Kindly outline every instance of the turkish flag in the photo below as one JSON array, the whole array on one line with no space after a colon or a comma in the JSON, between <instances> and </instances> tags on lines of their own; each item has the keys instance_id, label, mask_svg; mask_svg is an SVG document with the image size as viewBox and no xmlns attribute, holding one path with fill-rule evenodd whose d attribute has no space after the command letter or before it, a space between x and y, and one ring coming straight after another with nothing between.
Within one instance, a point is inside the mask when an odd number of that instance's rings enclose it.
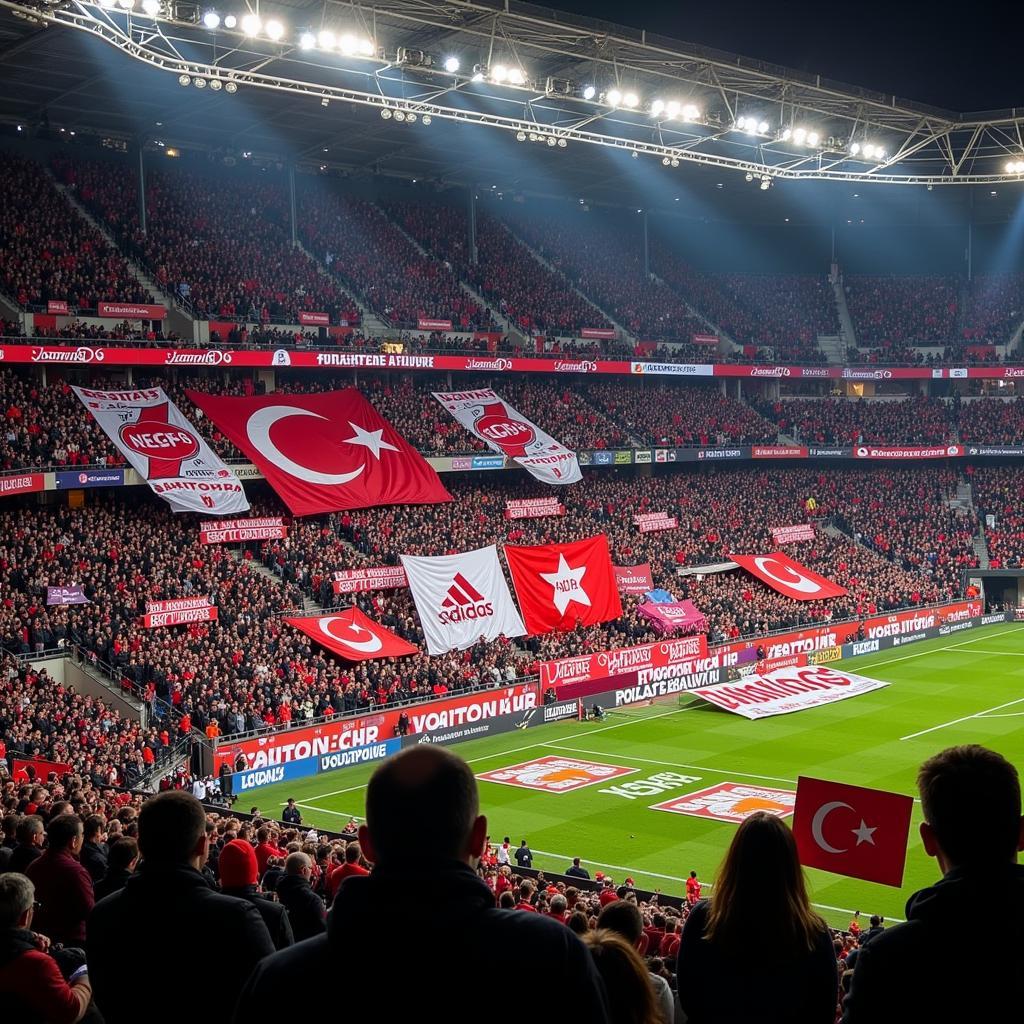
<instances>
[{"instance_id":1,"label":"turkish flag","mask_svg":"<svg viewBox=\"0 0 1024 1024\"><path fill-rule=\"evenodd\" d=\"M294 515L300 516L389 504L441 503L453 500L434 470L355 388L318 394L221 397L189 391L185 393L235 445L254 462Z\"/></svg>"},{"instance_id":2,"label":"turkish flag","mask_svg":"<svg viewBox=\"0 0 1024 1024\"><path fill-rule=\"evenodd\" d=\"M339 613L310 617L288 618L284 620L339 656L350 661L375 660L418 653L418 648L368 618L357 608L353 607Z\"/></svg>"},{"instance_id":3,"label":"turkish flag","mask_svg":"<svg viewBox=\"0 0 1024 1024\"><path fill-rule=\"evenodd\" d=\"M524 622L530 635L572 630L577 624L590 625L619 618L623 613L606 536L601 534L575 543L504 547Z\"/></svg>"},{"instance_id":4,"label":"turkish flag","mask_svg":"<svg viewBox=\"0 0 1024 1024\"><path fill-rule=\"evenodd\" d=\"M895 887L902 884L913 805L912 798L904 795L799 776L792 828L802 865Z\"/></svg>"},{"instance_id":5,"label":"turkish flag","mask_svg":"<svg viewBox=\"0 0 1024 1024\"><path fill-rule=\"evenodd\" d=\"M795 600L817 600L845 596L849 592L844 588L809 569L779 551L764 555L743 555L729 554L729 558L773 589Z\"/></svg>"}]
</instances>

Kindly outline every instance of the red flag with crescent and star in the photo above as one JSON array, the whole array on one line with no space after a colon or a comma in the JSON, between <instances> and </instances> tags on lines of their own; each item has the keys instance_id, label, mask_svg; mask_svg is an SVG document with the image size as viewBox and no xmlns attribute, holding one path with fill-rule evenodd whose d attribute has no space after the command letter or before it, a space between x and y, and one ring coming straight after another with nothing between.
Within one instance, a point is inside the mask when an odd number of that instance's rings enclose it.
<instances>
[{"instance_id":1,"label":"red flag with crescent and star","mask_svg":"<svg viewBox=\"0 0 1024 1024\"><path fill-rule=\"evenodd\" d=\"M232 443L254 462L294 515L301 516L384 505L441 503L453 500L433 468L355 388L346 390L304 395L275 394L250 397L219 397L190 391L185 393Z\"/></svg>"},{"instance_id":2,"label":"red flag with crescent and star","mask_svg":"<svg viewBox=\"0 0 1024 1024\"><path fill-rule=\"evenodd\" d=\"M619 618L623 612L606 536L601 534L575 543L528 546L505 546L504 550L525 624L530 635L572 630L577 624L590 625Z\"/></svg>"},{"instance_id":3,"label":"red flag with crescent and star","mask_svg":"<svg viewBox=\"0 0 1024 1024\"><path fill-rule=\"evenodd\" d=\"M913 805L912 798L905 795L799 776L792 829L797 845L801 864L838 874L896 887L902 884Z\"/></svg>"},{"instance_id":4,"label":"red flag with crescent and star","mask_svg":"<svg viewBox=\"0 0 1024 1024\"><path fill-rule=\"evenodd\" d=\"M312 617L288 617L285 621L340 657L350 661L376 660L418 653L418 648L367 617L357 608L353 607L340 612Z\"/></svg>"}]
</instances>

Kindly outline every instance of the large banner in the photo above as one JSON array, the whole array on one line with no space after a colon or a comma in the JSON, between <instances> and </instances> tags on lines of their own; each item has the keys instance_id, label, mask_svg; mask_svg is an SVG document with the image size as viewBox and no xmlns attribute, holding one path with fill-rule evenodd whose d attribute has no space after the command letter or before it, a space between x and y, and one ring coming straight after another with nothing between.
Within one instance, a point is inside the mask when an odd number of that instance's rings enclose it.
<instances>
[{"instance_id":1,"label":"large banner","mask_svg":"<svg viewBox=\"0 0 1024 1024\"><path fill-rule=\"evenodd\" d=\"M537 479L550 484L569 484L581 481L582 475L576 455L505 402L491 388L459 392L436 392L432 395L465 429L488 445L493 450L515 460Z\"/></svg>"},{"instance_id":2,"label":"large banner","mask_svg":"<svg viewBox=\"0 0 1024 1024\"><path fill-rule=\"evenodd\" d=\"M0 476L0 496L13 495L17 494L41 491L45 489L46 482L45 473L28 473L26 474L15 474Z\"/></svg>"},{"instance_id":3,"label":"large banner","mask_svg":"<svg viewBox=\"0 0 1024 1024\"><path fill-rule=\"evenodd\" d=\"M531 636L619 619L623 613L612 567L607 537L601 534L574 543L527 546L506 545L504 549L524 621Z\"/></svg>"},{"instance_id":4,"label":"large banner","mask_svg":"<svg viewBox=\"0 0 1024 1024\"><path fill-rule=\"evenodd\" d=\"M620 592L626 594L643 594L654 588L651 566L648 562L631 566L613 566L616 585Z\"/></svg>"},{"instance_id":5,"label":"large banner","mask_svg":"<svg viewBox=\"0 0 1024 1024\"><path fill-rule=\"evenodd\" d=\"M675 631L682 631L688 633L707 633L707 620L703 613L699 611L689 599L679 602L650 602L639 605L637 609L638 614L650 620L660 634L666 634Z\"/></svg>"},{"instance_id":6,"label":"large banner","mask_svg":"<svg viewBox=\"0 0 1024 1024\"><path fill-rule=\"evenodd\" d=\"M455 555L435 556L400 556L431 655L439 655L455 649L461 650L471 647L481 639L494 640L502 636L511 638L526 635L526 630L513 602L498 558L496 545Z\"/></svg>"},{"instance_id":7,"label":"large banner","mask_svg":"<svg viewBox=\"0 0 1024 1024\"><path fill-rule=\"evenodd\" d=\"M793 542L814 540L816 536L814 526L810 523L781 527L773 527L770 531L775 543L780 545Z\"/></svg>"},{"instance_id":8,"label":"large banner","mask_svg":"<svg viewBox=\"0 0 1024 1024\"><path fill-rule=\"evenodd\" d=\"M504 516L506 520L513 520L531 518L560 517L566 515L566 508L555 495L547 498L523 499L507 499Z\"/></svg>"},{"instance_id":9,"label":"large banner","mask_svg":"<svg viewBox=\"0 0 1024 1024\"><path fill-rule=\"evenodd\" d=\"M195 597L146 602L146 612L141 618L144 628L152 628L218 620L218 607L211 603L208 596Z\"/></svg>"},{"instance_id":10,"label":"large banner","mask_svg":"<svg viewBox=\"0 0 1024 1024\"><path fill-rule=\"evenodd\" d=\"M182 414L161 388L117 391L103 391L74 387L75 393L118 450L157 495L166 500L174 512L191 511L211 515L221 515L244 512L250 507L241 483Z\"/></svg>"},{"instance_id":11,"label":"large banner","mask_svg":"<svg viewBox=\"0 0 1024 1024\"><path fill-rule=\"evenodd\" d=\"M190 391L186 394L240 450L252 460L296 517L389 504L439 503L453 500L430 465L355 388L307 395L276 394L248 397L217 397Z\"/></svg>"},{"instance_id":12,"label":"large banner","mask_svg":"<svg viewBox=\"0 0 1024 1024\"><path fill-rule=\"evenodd\" d=\"M262 768L372 745L396 736L399 719L403 713L408 716L410 734L433 733L442 729L473 725L499 716L527 712L539 705L537 684L527 683L464 694L456 697L397 708L391 708L354 718L333 720L314 726L299 727L244 740L221 739L216 746L214 757L215 772L224 762L232 764L239 753L244 755L249 768Z\"/></svg>"},{"instance_id":13,"label":"large banner","mask_svg":"<svg viewBox=\"0 0 1024 1024\"><path fill-rule=\"evenodd\" d=\"M698 689L691 692L717 706L752 720L796 712L849 698L889 686L887 682L833 669L822 664L778 670L767 674L750 676L741 681Z\"/></svg>"},{"instance_id":14,"label":"large banner","mask_svg":"<svg viewBox=\"0 0 1024 1024\"><path fill-rule=\"evenodd\" d=\"M334 571L332 586L335 594L342 594L408 587L408 581L404 569L401 565Z\"/></svg>"},{"instance_id":15,"label":"large banner","mask_svg":"<svg viewBox=\"0 0 1024 1024\"><path fill-rule=\"evenodd\" d=\"M794 600L815 600L828 599L846 595L849 591L791 559L780 551L764 555L728 555L732 560L773 589Z\"/></svg>"},{"instance_id":16,"label":"large banner","mask_svg":"<svg viewBox=\"0 0 1024 1024\"><path fill-rule=\"evenodd\" d=\"M199 536L202 544L218 544L270 539L282 539L288 537L288 527L282 517L266 517L249 519L225 520L215 524L204 524Z\"/></svg>"},{"instance_id":17,"label":"large banner","mask_svg":"<svg viewBox=\"0 0 1024 1024\"><path fill-rule=\"evenodd\" d=\"M633 515L634 523L639 529L641 533L654 532L678 528L678 519L663 511Z\"/></svg>"},{"instance_id":18,"label":"large banner","mask_svg":"<svg viewBox=\"0 0 1024 1024\"><path fill-rule=\"evenodd\" d=\"M367 617L358 608L352 607L336 614L302 617L286 617L284 621L305 634L340 657L350 661L357 661L383 659L418 653L418 648Z\"/></svg>"},{"instance_id":19,"label":"large banner","mask_svg":"<svg viewBox=\"0 0 1024 1024\"><path fill-rule=\"evenodd\" d=\"M707 644L705 635L696 635L550 661L539 663L540 683L544 687L596 681L631 672L647 671L656 674L660 671L686 665L707 656Z\"/></svg>"}]
</instances>

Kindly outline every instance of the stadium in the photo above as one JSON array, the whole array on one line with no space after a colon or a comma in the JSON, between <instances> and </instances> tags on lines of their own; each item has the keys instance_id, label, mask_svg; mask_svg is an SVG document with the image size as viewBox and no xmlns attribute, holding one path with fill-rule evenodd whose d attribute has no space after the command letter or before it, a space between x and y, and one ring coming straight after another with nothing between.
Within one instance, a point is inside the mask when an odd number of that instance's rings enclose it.
<instances>
[{"instance_id":1,"label":"stadium","mask_svg":"<svg viewBox=\"0 0 1024 1024\"><path fill-rule=\"evenodd\" d=\"M889 41L863 61L867 28L834 24L795 4L790 32L757 33L743 1L725 13L579 3L569 12L508 0L254 0L216 5L173 0L0 0L0 1001L14 1024L285 1020L343 999L344 1012L465 1021L496 1012L555 1022L842 1022L1006 1017L1022 986L1023 839L1018 771L1024 748L1024 117L1014 103L1013 42L973 25L890 61ZM945 75L945 55L962 42L990 67ZM892 12L893 48L918 26L913 12Z\"/></svg>"}]
</instances>

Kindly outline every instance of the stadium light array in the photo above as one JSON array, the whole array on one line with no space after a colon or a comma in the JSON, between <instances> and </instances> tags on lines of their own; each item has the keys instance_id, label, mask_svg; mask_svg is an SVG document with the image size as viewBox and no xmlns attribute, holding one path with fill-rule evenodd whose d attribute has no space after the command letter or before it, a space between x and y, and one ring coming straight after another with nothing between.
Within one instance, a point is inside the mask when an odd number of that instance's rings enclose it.
<instances>
[{"instance_id":1,"label":"stadium light array","mask_svg":"<svg viewBox=\"0 0 1024 1024\"><path fill-rule=\"evenodd\" d=\"M607 104L612 107L618 107L622 102L623 96L620 90L614 88L604 93L604 99Z\"/></svg>"},{"instance_id":2,"label":"stadium light array","mask_svg":"<svg viewBox=\"0 0 1024 1024\"><path fill-rule=\"evenodd\" d=\"M864 144L854 141L849 144L849 152L851 156L861 156L866 160L874 160L881 161L886 158L886 150L879 144L867 142L863 143Z\"/></svg>"},{"instance_id":3,"label":"stadium light array","mask_svg":"<svg viewBox=\"0 0 1024 1024\"><path fill-rule=\"evenodd\" d=\"M453 74L459 71L460 66L460 62L458 58L453 56L451 56L445 59L444 66L446 71Z\"/></svg>"},{"instance_id":4,"label":"stadium light array","mask_svg":"<svg viewBox=\"0 0 1024 1024\"><path fill-rule=\"evenodd\" d=\"M741 116L735 120L735 126L736 130L742 131L749 135L767 135L771 127L768 122L753 116Z\"/></svg>"},{"instance_id":5,"label":"stadium light array","mask_svg":"<svg viewBox=\"0 0 1024 1024\"><path fill-rule=\"evenodd\" d=\"M218 12L214 10L209 10L203 16L203 23L206 28L212 31L218 29L221 23L221 18Z\"/></svg>"},{"instance_id":6,"label":"stadium light array","mask_svg":"<svg viewBox=\"0 0 1024 1024\"><path fill-rule=\"evenodd\" d=\"M1010 160L1005 166L1006 173L1019 175L1024 174L1024 160Z\"/></svg>"},{"instance_id":7,"label":"stadium light array","mask_svg":"<svg viewBox=\"0 0 1024 1024\"><path fill-rule=\"evenodd\" d=\"M792 141L795 146L802 146L817 147L820 141L820 137L819 133L801 126L794 128L788 128L784 129L781 135L782 141Z\"/></svg>"}]
</instances>

